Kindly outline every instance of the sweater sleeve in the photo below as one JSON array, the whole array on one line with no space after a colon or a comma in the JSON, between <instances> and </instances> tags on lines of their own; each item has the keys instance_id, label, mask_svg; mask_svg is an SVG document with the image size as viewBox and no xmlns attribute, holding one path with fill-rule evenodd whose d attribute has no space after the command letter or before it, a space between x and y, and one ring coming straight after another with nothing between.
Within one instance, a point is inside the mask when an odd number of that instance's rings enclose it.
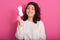
<instances>
[{"instance_id":1,"label":"sweater sleeve","mask_svg":"<svg viewBox=\"0 0 60 40\"><path fill-rule=\"evenodd\" d=\"M23 31L23 26L17 26L17 29L15 35L17 39L21 39L22 40L23 38L23 34L24 36Z\"/></svg>"},{"instance_id":2,"label":"sweater sleeve","mask_svg":"<svg viewBox=\"0 0 60 40\"><path fill-rule=\"evenodd\" d=\"M41 20L39 23L40 35L41 33L40 38L40 40L46 40L46 36L45 31L44 24Z\"/></svg>"}]
</instances>

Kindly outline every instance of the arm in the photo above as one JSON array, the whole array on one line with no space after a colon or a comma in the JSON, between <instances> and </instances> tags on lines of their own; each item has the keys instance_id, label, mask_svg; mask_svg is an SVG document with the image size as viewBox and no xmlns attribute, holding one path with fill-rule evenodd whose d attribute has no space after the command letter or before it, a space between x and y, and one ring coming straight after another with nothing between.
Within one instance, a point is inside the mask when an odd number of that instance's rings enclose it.
<instances>
[{"instance_id":1,"label":"arm","mask_svg":"<svg viewBox=\"0 0 60 40\"><path fill-rule=\"evenodd\" d=\"M17 39L23 39L23 28L18 26L17 29L16 34L15 35Z\"/></svg>"},{"instance_id":2,"label":"arm","mask_svg":"<svg viewBox=\"0 0 60 40\"><path fill-rule=\"evenodd\" d=\"M17 39L23 39L23 21L20 16L17 16L18 26L17 27L16 34L15 35Z\"/></svg>"},{"instance_id":3,"label":"arm","mask_svg":"<svg viewBox=\"0 0 60 40\"><path fill-rule=\"evenodd\" d=\"M40 34L40 40L46 40L46 37L44 25L42 21L40 21L39 26L41 36Z\"/></svg>"}]
</instances>

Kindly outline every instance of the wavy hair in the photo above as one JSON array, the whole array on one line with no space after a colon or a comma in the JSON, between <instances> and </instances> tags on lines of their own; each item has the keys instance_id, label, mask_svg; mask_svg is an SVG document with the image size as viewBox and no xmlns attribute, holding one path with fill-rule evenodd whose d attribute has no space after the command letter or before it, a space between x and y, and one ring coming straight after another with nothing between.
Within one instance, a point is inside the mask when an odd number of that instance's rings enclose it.
<instances>
[{"instance_id":1,"label":"wavy hair","mask_svg":"<svg viewBox=\"0 0 60 40\"><path fill-rule=\"evenodd\" d=\"M40 13L41 15L40 10L40 9L37 3L33 2L29 2L26 7L24 12L23 19L25 22L28 18L28 15L26 13L27 8L29 5L33 5L35 8L35 14L33 18L33 22L36 23L38 23L36 22L41 20Z\"/></svg>"}]
</instances>

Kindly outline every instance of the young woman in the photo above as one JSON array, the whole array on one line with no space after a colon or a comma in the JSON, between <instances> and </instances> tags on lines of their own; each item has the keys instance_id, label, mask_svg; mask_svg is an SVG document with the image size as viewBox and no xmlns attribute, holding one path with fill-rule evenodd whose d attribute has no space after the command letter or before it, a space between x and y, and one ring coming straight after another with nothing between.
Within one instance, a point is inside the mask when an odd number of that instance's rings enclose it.
<instances>
[{"instance_id":1,"label":"young woman","mask_svg":"<svg viewBox=\"0 0 60 40\"><path fill-rule=\"evenodd\" d=\"M30 2L28 3L23 16L23 21L19 15L17 18L18 24L16 34L16 38L20 40L45 40L46 39L45 28L44 30L44 25L40 17L40 9L38 5L36 5L38 4L34 2Z\"/></svg>"}]
</instances>

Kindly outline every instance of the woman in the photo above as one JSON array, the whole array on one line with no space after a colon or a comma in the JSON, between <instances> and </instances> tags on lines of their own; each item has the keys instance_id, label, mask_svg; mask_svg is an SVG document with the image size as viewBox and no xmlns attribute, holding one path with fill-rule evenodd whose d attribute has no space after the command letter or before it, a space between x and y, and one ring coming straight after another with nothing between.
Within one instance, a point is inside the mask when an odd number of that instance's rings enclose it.
<instances>
[{"instance_id":1,"label":"woman","mask_svg":"<svg viewBox=\"0 0 60 40\"><path fill-rule=\"evenodd\" d=\"M38 4L34 2L30 2L28 3L23 16L23 21L20 16L17 17L18 23L18 25L16 33L16 38L20 40L45 40L46 38L44 26L43 22L41 21L40 14L40 9L38 5L36 5Z\"/></svg>"}]
</instances>

